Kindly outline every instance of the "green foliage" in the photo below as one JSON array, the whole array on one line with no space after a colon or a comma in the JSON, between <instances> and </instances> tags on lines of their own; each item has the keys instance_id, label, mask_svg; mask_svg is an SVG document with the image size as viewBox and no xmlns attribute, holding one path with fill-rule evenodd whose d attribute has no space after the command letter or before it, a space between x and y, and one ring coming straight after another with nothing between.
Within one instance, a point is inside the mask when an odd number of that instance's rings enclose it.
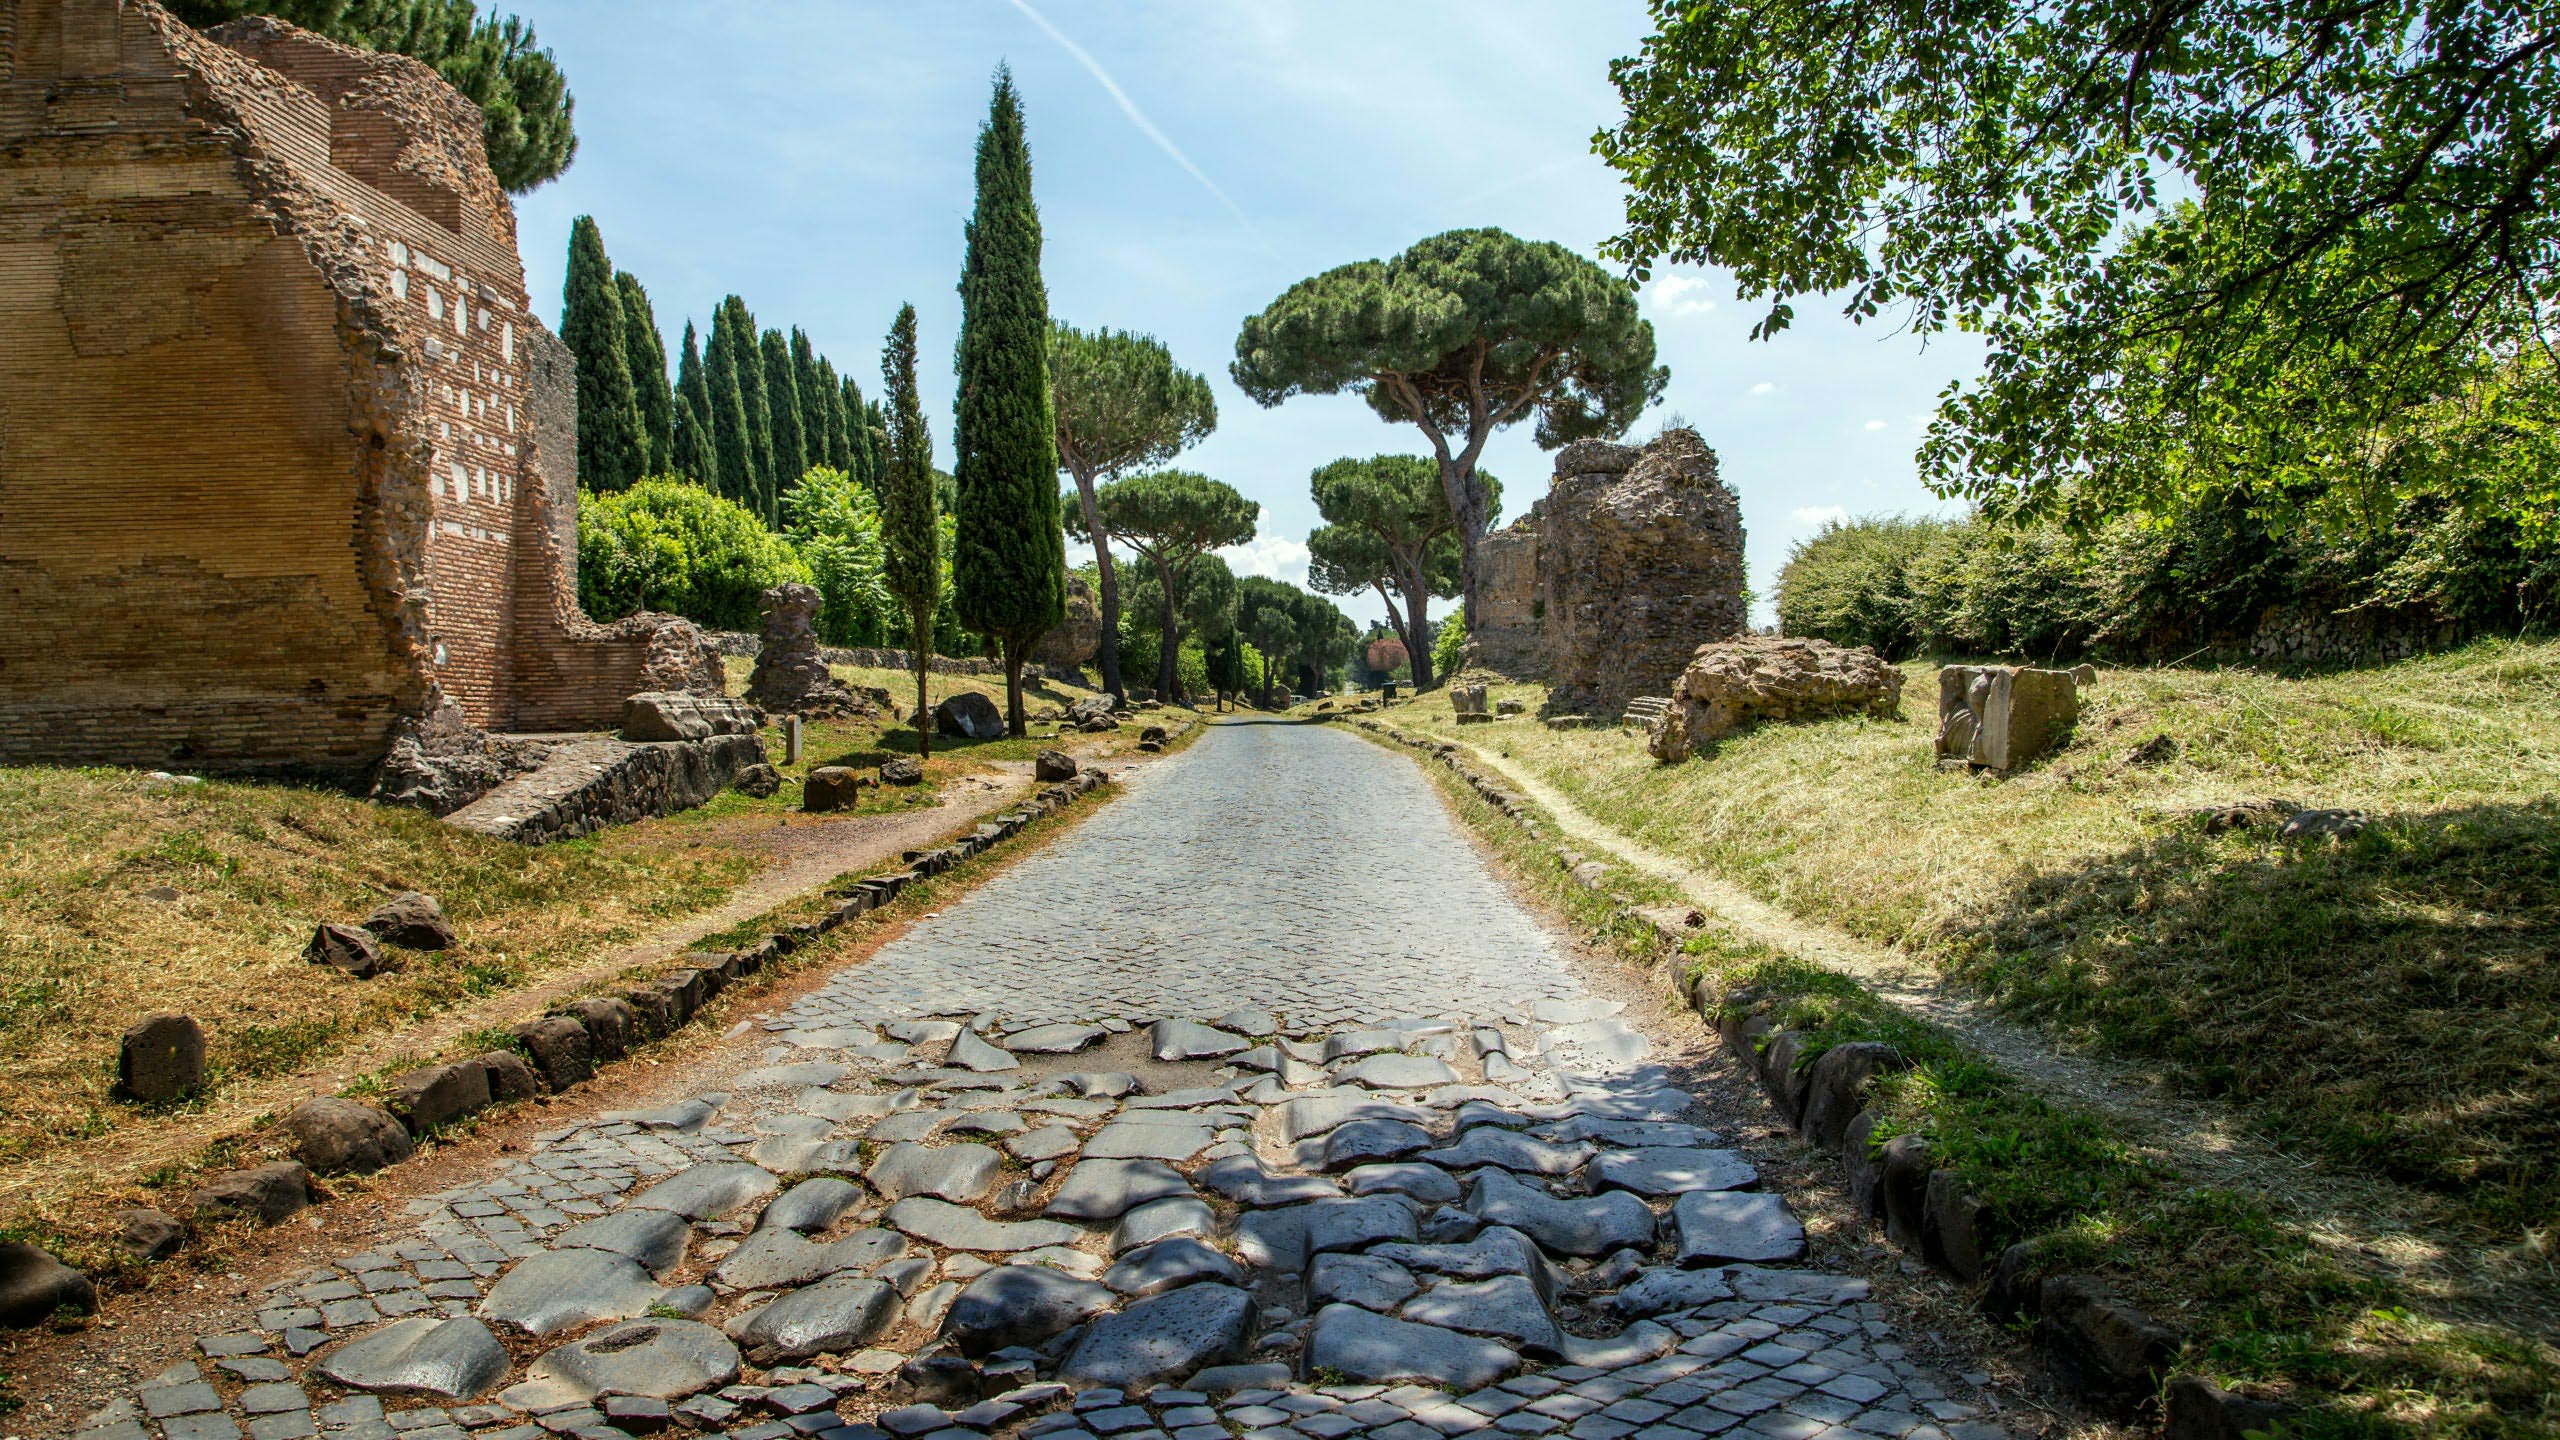
<instances>
[{"instance_id":1,"label":"green foliage","mask_svg":"<svg viewBox=\"0 0 2560 1440\"><path fill-rule=\"evenodd\" d=\"M759 623L759 596L773 585L810 576L784 539L767 530L753 512L698 485L672 477L654 477L615 494L583 494L579 510L579 585L582 608L596 619L612 619L644 609L674 613L715 628L752 630Z\"/></svg>"},{"instance_id":2,"label":"green foliage","mask_svg":"<svg viewBox=\"0 0 2560 1440\"><path fill-rule=\"evenodd\" d=\"M1094 509L1106 531L1136 551L1152 570L1159 602L1159 632L1184 633L1178 617L1205 566L1201 563L1211 549L1248 542L1254 535L1260 507L1228 485L1192 471L1164 470L1117 478L1096 488ZM1160 655L1155 682L1159 692L1169 691L1175 679ZM1071 534L1085 535L1081 513L1066 516Z\"/></svg>"},{"instance_id":3,"label":"green foliage","mask_svg":"<svg viewBox=\"0 0 2560 1440\"><path fill-rule=\"evenodd\" d=\"M823 378L815 349L805 332L794 326L789 337L790 362L803 432L804 468L823 466L852 473L837 457L831 433L841 422L837 412L841 402L841 390Z\"/></svg>"},{"instance_id":4,"label":"green foliage","mask_svg":"<svg viewBox=\"0 0 2560 1440\"><path fill-rule=\"evenodd\" d=\"M644 474L666 474L674 470L674 397L669 378L667 356L647 294L637 277L624 270L615 276L621 302L625 345L647 459Z\"/></svg>"},{"instance_id":5,"label":"green foliage","mask_svg":"<svg viewBox=\"0 0 2560 1440\"><path fill-rule=\"evenodd\" d=\"M790 540L824 598L816 623L821 640L836 645L877 645L884 638L887 622L898 606L885 581L885 555L879 507L869 490L840 470L822 466L806 472L785 498Z\"/></svg>"},{"instance_id":6,"label":"green foliage","mask_svg":"<svg viewBox=\"0 0 2560 1440\"><path fill-rule=\"evenodd\" d=\"M1447 618L1439 628L1431 643L1432 670L1443 676L1455 674L1461 665L1468 632L1463 617L1454 615Z\"/></svg>"},{"instance_id":7,"label":"green foliage","mask_svg":"<svg viewBox=\"0 0 2560 1440\"><path fill-rule=\"evenodd\" d=\"M2354 617L2421 633L2492 634L2547 626L2560 593L2560 553L2530 541L2515 523L2482 518L2433 501L2413 502L2376 531L2270 533L2243 493L2234 492L2163 522L2127 516L2082 536L2055 524L2008 524L1979 516L1956 520L1868 518L1831 526L1795 547L1779 577L1777 611L1783 632L1870 646L1891 658L1933 654L2017 654L2050 659L2095 654L2139 661L2243 649L2263 618L2278 607Z\"/></svg>"},{"instance_id":8,"label":"green foliage","mask_svg":"<svg viewBox=\"0 0 2560 1440\"><path fill-rule=\"evenodd\" d=\"M338 41L364 49L408 55L430 66L481 110L486 157L501 186L522 195L564 172L575 153L574 102L550 52L540 48L533 27L514 16L479 17L471 0L175 0L168 8L189 26L206 27L251 14L271 15Z\"/></svg>"},{"instance_id":9,"label":"green foliage","mask_svg":"<svg viewBox=\"0 0 2560 1440\"><path fill-rule=\"evenodd\" d=\"M805 439L796 368L788 339L777 329L766 329L760 337L759 349L772 455L772 472L777 499L811 464Z\"/></svg>"},{"instance_id":10,"label":"green foliage","mask_svg":"<svg viewBox=\"0 0 2560 1440\"><path fill-rule=\"evenodd\" d=\"M1461 551L1452 514L1436 463L1423 457L1382 455L1360 460L1345 457L1318 468L1311 476L1311 493L1328 525L1310 536L1309 545L1320 563L1311 567L1310 580L1316 590L1338 594L1376 587L1407 652L1415 687L1428 687L1433 677L1427 644L1429 597L1458 595L1461 584ZM1489 514L1499 510L1501 485L1489 472L1475 474Z\"/></svg>"},{"instance_id":11,"label":"green foliage","mask_svg":"<svg viewBox=\"0 0 2560 1440\"><path fill-rule=\"evenodd\" d=\"M882 379L889 406L889 425L878 486L882 523L884 585L903 611L917 689L918 709L926 707L927 668L933 645L934 616L945 597L942 538L944 529L938 509L930 437L916 387L917 316L910 303L900 308L882 351Z\"/></svg>"},{"instance_id":12,"label":"green foliage","mask_svg":"<svg viewBox=\"0 0 2560 1440\"><path fill-rule=\"evenodd\" d=\"M1476 605L1473 555L1496 510L1474 467L1494 431L1534 414L1538 443L1553 448L1576 438L1620 435L1660 393L1667 379L1631 284L1557 244L1527 241L1491 228L1452 231L1423 240L1390 260L1353 262L1298 283L1242 325L1230 374L1247 394L1268 408L1296 394L1358 393L1383 420L1417 424L1430 440L1459 543L1466 611Z\"/></svg>"},{"instance_id":13,"label":"green foliage","mask_svg":"<svg viewBox=\"0 0 2560 1440\"><path fill-rule=\"evenodd\" d=\"M1110 550L1110 536L1096 509L1095 484L1139 466L1162 465L1212 431L1216 422L1215 399L1205 378L1174 365L1168 349L1154 337L1107 329L1089 334L1059 321L1052 328L1049 360L1060 465L1074 477L1083 530L1093 544L1102 640L1097 659L1104 688L1125 698L1118 638L1122 610L1117 568Z\"/></svg>"},{"instance_id":14,"label":"green foliage","mask_svg":"<svg viewBox=\"0 0 2560 1440\"><path fill-rule=\"evenodd\" d=\"M956 612L964 624L1002 643L1007 664L1009 728L1022 734L1020 667L1031 646L1064 618L1064 564L1056 488L1059 465L1048 363L1050 323L1040 264L1042 238L1019 97L1009 72L1000 69L976 154L976 206L966 228L966 256L960 287L963 315L956 365L959 391L955 417L958 540L952 579Z\"/></svg>"},{"instance_id":15,"label":"green foliage","mask_svg":"<svg viewBox=\"0 0 2560 1440\"><path fill-rule=\"evenodd\" d=\"M573 222L565 281L561 337L574 356L578 414L578 472L583 485L602 492L623 490L646 472L648 443L632 376L621 291L592 216L580 216Z\"/></svg>"},{"instance_id":16,"label":"green foliage","mask_svg":"<svg viewBox=\"0 0 2560 1440\"><path fill-rule=\"evenodd\" d=\"M686 322L674 388L673 435L674 463L671 470L716 490L718 483L718 452L713 430L714 407L694 324Z\"/></svg>"},{"instance_id":17,"label":"green foliage","mask_svg":"<svg viewBox=\"0 0 2560 1440\"><path fill-rule=\"evenodd\" d=\"M717 462L717 478L709 486L717 493L761 514L762 472L753 426L746 400L746 376L760 369L752 321L739 297L731 295L715 309L703 358L703 373L710 404L710 429Z\"/></svg>"},{"instance_id":18,"label":"green foliage","mask_svg":"<svg viewBox=\"0 0 2560 1440\"><path fill-rule=\"evenodd\" d=\"M1729 267L1742 294L1768 302L1755 335L1785 328L1798 296L1839 291L1853 320L1893 316L1921 335L1958 327L1990 337L1983 380L1950 390L1920 457L1931 485L2004 514L2067 516L2087 529L2129 508L2164 516L2237 487L2270 519L2386 525L2394 500L2431 496L2536 530L2552 520L2554 394L2543 321L2560 286L2560 176L2547 161L2560 103L2560 49L2529 5L2135 0L2053 6L2018 0L1891 0L1861 7L1779 0L1736 25L1720 11L1655 0L1655 35L1612 68L1628 117L1596 143L1628 182L1627 227L1606 249L1642 273L1657 259Z\"/></svg>"}]
</instances>

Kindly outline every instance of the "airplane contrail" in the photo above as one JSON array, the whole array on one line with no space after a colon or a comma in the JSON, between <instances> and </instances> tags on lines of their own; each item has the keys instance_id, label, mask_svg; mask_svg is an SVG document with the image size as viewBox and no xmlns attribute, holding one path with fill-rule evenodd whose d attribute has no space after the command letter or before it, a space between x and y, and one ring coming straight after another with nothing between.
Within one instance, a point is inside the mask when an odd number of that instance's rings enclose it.
<instances>
[{"instance_id":1,"label":"airplane contrail","mask_svg":"<svg viewBox=\"0 0 2560 1440\"><path fill-rule=\"evenodd\" d=\"M1025 0L1009 0L1021 12L1070 55L1103 87L1134 126L1224 205L1247 230L1260 233L1239 205L1176 145L1148 116L1091 53L1076 43Z\"/></svg>"}]
</instances>

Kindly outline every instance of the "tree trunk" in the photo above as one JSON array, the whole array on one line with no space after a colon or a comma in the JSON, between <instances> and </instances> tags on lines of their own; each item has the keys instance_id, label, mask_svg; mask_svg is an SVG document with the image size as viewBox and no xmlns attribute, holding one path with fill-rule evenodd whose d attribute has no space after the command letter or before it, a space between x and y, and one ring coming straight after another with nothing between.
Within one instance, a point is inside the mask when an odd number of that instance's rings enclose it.
<instances>
[{"instance_id":1,"label":"tree trunk","mask_svg":"<svg viewBox=\"0 0 2560 1440\"><path fill-rule=\"evenodd\" d=\"M1010 737L1023 738L1027 732L1022 690L1022 674L1032 642L1009 640L1002 645L1007 687L1007 730Z\"/></svg>"},{"instance_id":2,"label":"tree trunk","mask_svg":"<svg viewBox=\"0 0 2560 1440\"><path fill-rule=\"evenodd\" d=\"M1460 458L1442 461L1442 479L1456 525L1460 547L1462 615L1467 634L1472 637L1476 632L1479 577L1477 543L1485 527L1480 489L1474 481L1473 464Z\"/></svg>"},{"instance_id":3,"label":"tree trunk","mask_svg":"<svg viewBox=\"0 0 2560 1440\"><path fill-rule=\"evenodd\" d=\"M1408 594L1409 617L1407 623L1414 638L1409 644L1409 663L1414 688L1417 693L1429 689L1433 682L1432 663L1428 638L1427 611L1427 590L1417 577L1417 582Z\"/></svg>"},{"instance_id":4,"label":"tree trunk","mask_svg":"<svg viewBox=\"0 0 2560 1440\"><path fill-rule=\"evenodd\" d=\"M928 680L931 641L932 611L911 612L910 619L910 657L916 681L917 707L915 718L918 735L919 759L929 757L933 718L929 705Z\"/></svg>"},{"instance_id":5,"label":"tree trunk","mask_svg":"<svg viewBox=\"0 0 2560 1440\"><path fill-rule=\"evenodd\" d=\"M1177 683L1179 634L1176 603L1166 566L1158 565L1163 596L1159 637L1160 641L1156 681L1157 703L1167 703Z\"/></svg>"},{"instance_id":6,"label":"tree trunk","mask_svg":"<svg viewBox=\"0 0 2560 1440\"><path fill-rule=\"evenodd\" d=\"M1094 478L1084 471L1073 471L1084 521L1095 550L1101 630L1097 660L1104 689L1125 707L1127 698L1120 663L1117 634L1120 610L1116 579L1116 565L1109 551L1109 538L1100 523Z\"/></svg>"}]
</instances>

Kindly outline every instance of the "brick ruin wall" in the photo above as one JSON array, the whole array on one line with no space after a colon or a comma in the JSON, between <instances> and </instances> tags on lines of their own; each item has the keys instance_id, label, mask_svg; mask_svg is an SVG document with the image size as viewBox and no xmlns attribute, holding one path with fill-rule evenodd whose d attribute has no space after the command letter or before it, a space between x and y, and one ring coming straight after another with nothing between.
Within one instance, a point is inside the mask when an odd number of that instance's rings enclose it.
<instances>
[{"instance_id":1,"label":"brick ruin wall","mask_svg":"<svg viewBox=\"0 0 2560 1440\"><path fill-rule=\"evenodd\" d=\"M394 722L449 699L474 724L496 728L609 726L642 673L659 621L599 628L578 615L574 597L574 447L541 444L531 368L550 338L529 311L511 208L480 155L478 112L422 65L344 48L267 19L242 20L199 35L146 0L0 0L0 544L0 759L353 770L380 756Z\"/></svg>"},{"instance_id":2,"label":"brick ruin wall","mask_svg":"<svg viewBox=\"0 0 2560 1440\"><path fill-rule=\"evenodd\" d=\"M1667 695L1698 645L1735 636L1746 630L1744 539L1737 498L1721 481L1715 454L1693 431L1678 428L1641 448L1581 441L1559 451L1551 489L1513 526L1487 537L1479 549L1477 664L1503 673L1548 682L1553 713L1615 715L1638 695Z\"/></svg>"}]
</instances>

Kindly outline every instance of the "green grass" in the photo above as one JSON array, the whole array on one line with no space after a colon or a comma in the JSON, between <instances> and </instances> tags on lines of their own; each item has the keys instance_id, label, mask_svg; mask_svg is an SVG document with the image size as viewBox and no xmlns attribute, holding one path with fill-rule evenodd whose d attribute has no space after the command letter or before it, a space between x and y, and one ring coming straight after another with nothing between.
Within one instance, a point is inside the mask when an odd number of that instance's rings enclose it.
<instances>
[{"instance_id":1,"label":"green grass","mask_svg":"<svg viewBox=\"0 0 2560 1440\"><path fill-rule=\"evenodd\" d=\"M1676 898L1662 882L1619 868L1596 893L1570 881L1546 841L1531 838L1437 763L1415 757L1518 880L1560 908L1578 927L1641 963L1676 963L1710 995L1771 1020L1806 1037L1801 1066L1835 1045L1870 1039L1895 1045L1910 1068L1880 1080L1870 1098L1881 1117L1875 1143L1909 1132L1927 1137L1937 1164L1955 1169L1990 1209L1996 1242L2033 1244L2040 1273L2097 1273L2186 1338L2177 1367L2305 1407L2287 1435L2314 1440L2549 1440L2560 1435L2560 1355L2546 1342L2491 1327L2428 1318L2419 1300L2346 1268L2261 1199L2193 1183L2167 1158L2127 1141L2102 1116L2048 1103L1944 1028L1885 1004L1845 977L1709 925L1667 958L1658 934L1628 909Z\"/></svg>"},{"instance_id":2,"label":"green grass","mask_svg":"<svg viewBox=\"0 0 2560 1440\"><path fill-rule=\"evenodd\" d=\"M1757 727L1678 767L1655 766L1631 733L1545 730L1522 720L1458 730L1441 694L1392 712L1399 723L1502 750L1605 823L1783 907L1931 962L2071 1045L2159 1065L2187 1090L2231 1102L2280 1142L2341 1166L2371 1168L2426 1190L2448 1220L2498 1244L2560 1224L2560 877L2560 644L2494 641L2386 667L2293 676L2237 669L2104 671L2069 748L2007 781L1938 770L1932 759L1934 672L1907 664L1902 717ZM2270 824L2209 834L2197 811L2252 800L2368 811L2373 825L2345 844L2281 842ZM2126 753L2162 733L2177 741L2166 763L2131 764ZM1533 703L1534 687L1495 687Z\"/></svg>"}]
</instances>

